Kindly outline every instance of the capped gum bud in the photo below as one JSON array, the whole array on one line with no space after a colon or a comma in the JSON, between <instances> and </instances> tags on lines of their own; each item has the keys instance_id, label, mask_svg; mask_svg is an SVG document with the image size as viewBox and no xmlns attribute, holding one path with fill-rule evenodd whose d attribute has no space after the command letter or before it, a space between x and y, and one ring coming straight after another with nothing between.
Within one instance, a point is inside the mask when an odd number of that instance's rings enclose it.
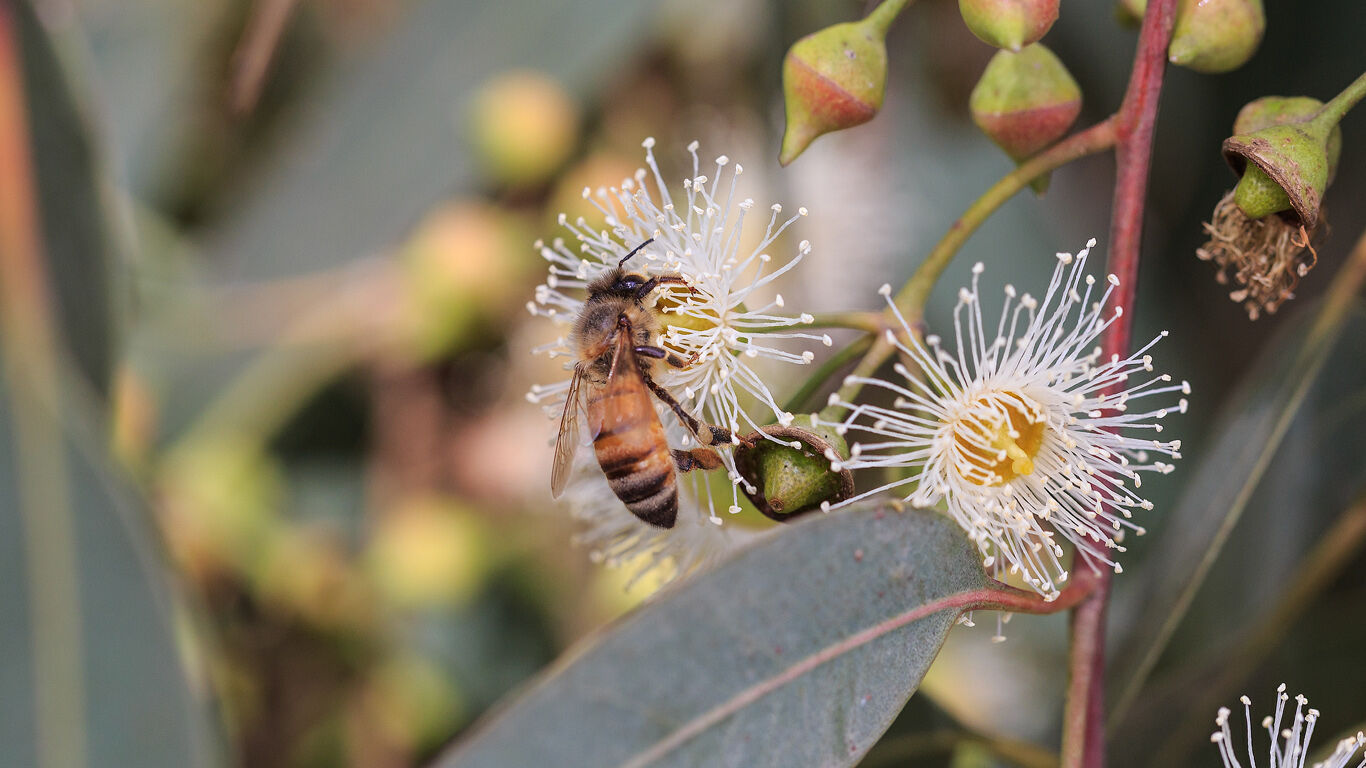
<instances>
[{"instance_id":1,"label":"capped gum bud","mask_svg":"<svg viewBox=\"0 0 1366 768\"><path fill-rule=\"evenodd\" d=\"M1265 29L1265 16L1261 0L1181 0L1168 53L1169 62L1201 73L1216 74L1234 70L1246 62L1257 49Z\"/></svg>"},{"instance_id":2,"label":"capped gum bud","mask_svg":"<svg viewBox=\"0 0 1366 768\"><path fill-rule=\"evenodd\" d=\"M784 165L790 163L816 138L825 133L855 126L871 120L881 107L885 93L886 71L885 35L888 27L903 3L886 2L861 21L834 25L802 38L789 49L784 61L783 72L786 124L779 161Z\"/></svg>"},{"instance_id":3,"label":"capped gum bud","mask_svg":"<svg viewBox=\"0 0 1366 768\"><path fill-rule=\"evenodd\" d=\"M741 489L760 512L773 520L784 521L819 508L823 502L835 503L850 497L854 491L852 473L847 469L832 470L832 463L848 457L846 442L831 427L819 426L807 429L774 425L762 428L767 437L757 432L746 436L734 454L738 471L746 480ZM753 486L757 492L750 494L748 486Z\"/></svg>"},{"instance_id":4,"label":"capped gum bud","mask_svg":"<svg viewBox=\"0 0 1366 768\"><path fill-rule=\"evenodd\" d=\"M1018 52L1022 47L1038 41L1051 27L1058 17L1059 0L959 0L960 13L969 29L980 39L993 46Z\"/></svg>"},{"instance_id":5,"label":"capped gum bud","mask_svg":"<svg viewBox=\"0 0 1366 768\"><path fill-rule=\"evenodd\" d=\"M1002 50L992 57L970 97L970 109L974 121L983 132L1017 162L1026 159L1061 138L1076 119L1081 109L1081 93L1079 87L1062 62L1045 46L1035 43L1016 53Z\"/></svg>"}]
</instances>

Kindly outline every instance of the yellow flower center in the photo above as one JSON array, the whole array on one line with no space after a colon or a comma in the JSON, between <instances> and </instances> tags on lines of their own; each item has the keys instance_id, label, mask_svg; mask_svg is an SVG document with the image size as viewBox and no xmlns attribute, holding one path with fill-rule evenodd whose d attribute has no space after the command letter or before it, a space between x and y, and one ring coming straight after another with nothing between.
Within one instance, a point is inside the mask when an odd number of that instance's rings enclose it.
<instances>
[{"instance_id":1,"label":"yellow flower center","mask_svg":"<svg viewBox=\"0 0 1366 768\"><path fill-rule=\"evenodd\" d=\"M1007 390L989 393L978 398L950 427L955 455L954 465L965 479L979 486L1000 486L1020 476L1032 474L1035 468L1034 460L1043 443L1046 427L1043 409L1031 399L1019 393Z\"/></svg>"},{"instance_id":2,"label":"yellow flower center","mask_svg":"<svg viewBox=\"0 0 1366 768\"><path fill-rule=\"evenodd\" d=\"M661 291L657 296L655 306L662 325L666 327L677 327L688 330L697 331L707 331L716 326L715 322L708 318L687 314L683 314L678 311L688 300L688 294L684 288L676 291Z\"/></svg>"}]
</instances>

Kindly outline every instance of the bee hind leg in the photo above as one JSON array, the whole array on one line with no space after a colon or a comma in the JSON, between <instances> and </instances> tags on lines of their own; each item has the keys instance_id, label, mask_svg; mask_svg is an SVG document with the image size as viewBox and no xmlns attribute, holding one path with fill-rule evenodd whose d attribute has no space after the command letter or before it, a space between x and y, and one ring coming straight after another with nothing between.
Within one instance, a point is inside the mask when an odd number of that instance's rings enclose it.
<instances>
[{"instance_id":1,"label":"bee hind leg","mask_svg":"<svg viewBox=\"0 0 1366 768\"><path fill-rule=\"evenodd\" d=\"M721 457L715 450L708 448L697 448L689 451L678 449L672 449L671 453L678 470L685 473L696 469L707 470L713 470L722 467Z\"/></svg>"}]
</instances>

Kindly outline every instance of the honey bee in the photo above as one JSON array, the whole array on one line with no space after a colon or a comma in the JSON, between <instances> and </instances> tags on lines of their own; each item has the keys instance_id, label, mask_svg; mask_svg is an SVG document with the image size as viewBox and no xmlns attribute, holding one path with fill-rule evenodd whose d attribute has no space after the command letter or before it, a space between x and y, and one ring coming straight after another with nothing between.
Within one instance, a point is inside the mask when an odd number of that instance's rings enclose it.
<instances>
[{"instance_id":1,"label":"honey bee","mask_svg":"<svg viewBox=\"0 0 1366 768\"><path fill-rule=\"evenodd\" d=\"M661 285L681 285L693 290L683 277L676 275L647 276L626 271L624 264L654 240L646 240L620 260L617 267L590 283L584 306L573 327L571 345L577 355L556 442L551 483L552 496L558 498L564 490L579 441L577 407L584 410L596 457L615 495L644 523L663 528L672 528L677 518L677 471L710 470L721 466L721 456L709 446L734 442L730 430L701 423L653 379L652 368L659 360L680 369L694 362L653 344L659 326L654 310L645 302ZM703 446L689 451L669 448L651 393L669 406Z\"/></svg>"}]
</instances>

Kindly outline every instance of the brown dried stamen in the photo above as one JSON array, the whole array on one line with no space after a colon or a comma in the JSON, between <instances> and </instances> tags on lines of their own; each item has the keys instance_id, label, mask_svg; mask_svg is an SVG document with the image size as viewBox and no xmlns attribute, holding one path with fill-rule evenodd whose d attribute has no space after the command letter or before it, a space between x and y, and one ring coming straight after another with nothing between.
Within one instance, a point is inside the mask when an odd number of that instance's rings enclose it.
<instances>
[{"instance_id":1,"label":"brown dried stamen","mask_svg":"<svg viewBox=\"0 0 1366 768\"><path fill-rule=\"evenodd\" d=\"M1278 215L1270 215L1258 220L1249 219L1234 202L1234 193L1230 190L1216 206L1210 222L1203 225L1211 239L1195 252L1201 260L1212 261L1220 268L1215 279L1222 284L1228 283L1230 273L1239 287L1229 294L1232 300L1242 303L1253 321L1263 313L1273 314L1282 303L1292 298L1299 279L1308 273L1317 262L1317 255L1310 242L1313 234L1297 223L1289 223Z\"/></svg>"}]
</instances>

